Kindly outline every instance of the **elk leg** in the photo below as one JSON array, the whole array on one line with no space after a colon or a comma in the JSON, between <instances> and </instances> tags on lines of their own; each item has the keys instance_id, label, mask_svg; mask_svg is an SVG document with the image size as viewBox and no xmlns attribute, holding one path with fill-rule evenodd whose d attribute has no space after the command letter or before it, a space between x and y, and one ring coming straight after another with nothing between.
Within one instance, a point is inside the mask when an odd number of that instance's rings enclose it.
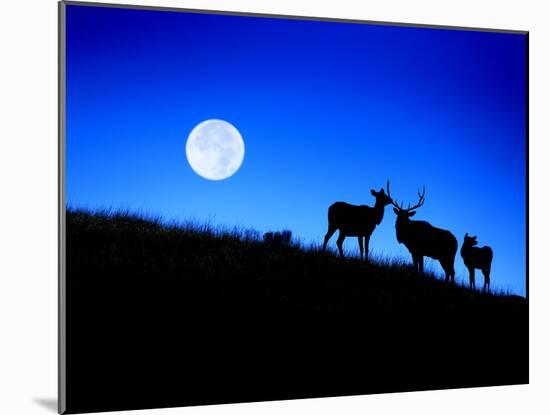
<instances>
[{"instance_id":1,"label":"elk leg","mask_svg":"<svg viewBox=\"0 0 550 415\"><path fill-rule=\"evenodd\" d=\"M364 247L363 242L363 238L362 236L358 236L358 242L359 246L360 254L361 261L363 261Z\"/></svg>"},{"instance_id":2,"label":"elk leg","mask_svg":"<svg viewBox=\"0 0 550 415\"><path fill-rule=\"evenodd\" d=\"M440 259L439 262L445 273L445 282L449 282L449 278L454 284L454 272L452 264L447 260Z\"/></svg>"},{"instance_id":3,"label":"elk leg","mask_svg":"<svg viewBox=\"0 0 550 415\"><path fill-rule=\"evenodd\" d=\"M330 224L327 232L324 238L323 249L324 252L326 249L327 244L329 240L335 232L338 229L335 227L331 227Z\"/></svg>"},{"instance_id":4,"label":"elk leg","mask_svg":"<svg viewBox=\"0 0 550 415\"><path fill-rule=\"evenodd\" d=\"M337 246L341 257L343 257L343 242L345 238L345 235L340 230L339 236L337 240Z\"/></svg>"},{"instance_id":5,"label":"elk leg","mask_svg":"<svg viewBox=\"0 0 550 415\"><path fill-rule=\"evenodd\" d=\"M473 268L469 268L469 272L470 288L473 290L475 290L475 269Z\"/></svg>"},{"instance_id":6,"label":"elk leg","mask_svg":"<svg viewBox=\"0 0 550 415\"><path fill-rule=\"evenodd\" d=\"M369 236L365 236L365 259L368 263L369 261L369 250L370 234Z\"/></svg>"},{"instance_id":7,"label":"elk leg","mask_svg":"<svg viewBox=\"0 0 550 415\"><path fill-rule=\"evenodd\" d=\"M423 256L419 256L418 261L419 268L419 272L422 276L424 273L424 258Z\"/></svg>"},{"instance_id":8,"label":"elk leg","mask_svg":"<svg viewBox=\"0 0 550 415\"><path fill-rule=\"evenodd\" d=\"M414 254L412 254L413 266L414 272L418 272L418 256Z\"/></svg>"},{"instance_id":9,"label":"elk leg","mask_svg":"<svg viewBox=\"0 0 550 415\"><path fill-rule=\"evenodd\" d=\"M484 291L486 290L488 291L490 287L490 270L488 269L482 269L482 272L484 276Z\"/></svg>"}]
</instances>

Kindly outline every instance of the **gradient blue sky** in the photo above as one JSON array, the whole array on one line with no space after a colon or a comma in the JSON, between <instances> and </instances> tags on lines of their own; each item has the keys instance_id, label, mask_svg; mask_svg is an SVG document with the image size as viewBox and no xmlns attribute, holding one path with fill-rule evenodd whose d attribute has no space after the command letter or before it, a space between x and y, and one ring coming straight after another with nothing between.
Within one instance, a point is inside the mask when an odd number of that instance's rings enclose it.
<instances>
[{"instance_id":1,"label":"gradient blue sky","mask_svg":"<svg viewBox=\"0 0 550 415\"><path fill-rule=\"evenodd\" d=\"M477 235L481 245L490 244L495 252L492 276L493 286L524 295L526 288L526 35L229 16L68 5L67 10L67 108L66 175L67 202L74 207L113 207L158 214L169 220L199 219L222 225L252 227L262 231L287 228L306 242L321 243L327 227L327 206L336 201L373 205L370 188L379 189L389 177L394 198L414 203L417 188L426 185L426 202L415 217L452 231L461 244L465 232ZM196 124L211 117L227 120L242 133L247 152L241 169L230 179L217 182L205 180L193 172L185 158L185 139ZM387 206L384 219L371 238L371 253L410 258L405 248L395 240L395 213ZM468 273L458 253L455 264L458 280L466 281ZM356 238L346 238L345 247L351 253L358 253Z\"/></svg>"}]
</instances>

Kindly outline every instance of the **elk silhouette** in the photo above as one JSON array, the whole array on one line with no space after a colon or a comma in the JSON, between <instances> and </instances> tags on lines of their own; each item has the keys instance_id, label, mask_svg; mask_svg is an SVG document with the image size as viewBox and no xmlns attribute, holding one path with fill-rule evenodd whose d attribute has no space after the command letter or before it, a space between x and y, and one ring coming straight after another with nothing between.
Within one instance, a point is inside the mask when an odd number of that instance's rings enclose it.
<instances>
[{"instance_id":1,"label":"elk silhouette","mask_svg":"<svg viewBox=\"0 0 550 415\"><path fill-rule=\"evenodd\" d=\"M434 227L429 222L412 220L410 218L415 215L417 209L423 205L425 200L425 187L422 193L418 192L419 199L418 203L411 207L403 208L403 203L400 205L392 201L394 207L394 211L397 216L395 225L396 229L396 235L398 242L404 244L412 256L413 266L416 272L423 274L424 270L424 256L430 257L439 261L445 273L445 279L446 283L450 279L454 282L455 271L454 268L454 263L458 245L455 237L450 231Z\"/></svg>"},{"instance_id":2,"label":"elk silhouette","mask_svg":"<svg viewBox=\"0 0 550 415\"><path fill-rule=\"evenodd\" d=\"M475 247L477 244L477 236L469 236L467 232L464 237L464 241L461 250L461 255L465 265L468 269L469 272L470 288L475 290L475 269L481 269L484 276L484 286L483 290L489 290L490 286L490 277L491 265L493 257L493 252L491 248L487 246L481 247Z\"/></svg>"},{"instance_id":3,"label":"elk silhouette","mask_svg":"<svg viewBox=\"0 0 550 415\"><path fill-rule=\"evenodd\" d=\"M336 230L339 230L339 236L337 240L337 246L340 254L343 258L343 242L347 236L355 236L358 238L361 260L363 260L363 252L365 247L366 259L368 262L369 244L370 238L376 226L381 223L384 214L385 206L391 204L392 200L389 195L390 191L389 179L387 182L387 196L382 187L378 192L372 189L371 193L376 199L374 207L363 205L358 206L342 202L336 202L329 207L328 212L328 230L324 238L323 250L326 250L327 243Z\"/></svg>"}]
</instances>

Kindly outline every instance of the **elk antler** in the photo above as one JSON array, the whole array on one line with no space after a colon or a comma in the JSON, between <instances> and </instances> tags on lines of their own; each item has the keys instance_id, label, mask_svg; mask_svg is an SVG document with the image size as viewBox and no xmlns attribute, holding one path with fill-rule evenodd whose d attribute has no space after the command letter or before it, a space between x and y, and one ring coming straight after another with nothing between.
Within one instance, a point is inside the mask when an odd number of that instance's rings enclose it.
<instances>
[{"instance_id":1,"label":"elk antler","mask_svg":"<svg viewBox=\"0 0 550 415\"><path fill-rule=\"evenodd\" d=\"M425 187L424 185L423 190L421 194L420 191L417 191L418 197L419 195L419 200L417 204L411 207L409 203L408 207L405 210L403 207L403 202L399 205L392 200L392 205L401 211L406 211L408 212L417 209L423 205L425 201Z\"/></svg>"},{"instance_id":2,"label":"elk antler","mask_svg":"<svg viewBox=\"0 0 550 415\"><path fill-rule=\"evenodd\" d=\"M417 204L412 207L408 206L407 211L415 210L423 205L425 200L425 187L424 185L423 190L421 194L420 191L417 191L418 197L419 195L419 200Z\"/></svg>"},{"instance_id":3,"label":"elk antler","mask_svg":"<svg viewBox=\"0 0 550 415\"><path fill-rule=\"evenodd\" d=\"M401 203L401 206L398 205L391 196L390 191L390 182L388 178L387 180L387 195L391 200L392 205L396 208L400 210L402 210L402 204L404 203Z\"/></svg>"},{"instance_id":4,"label":"elk antler","mask_svg":"<svg viewBox=\"0 0 550 415\"><path fill-rule=\"evenodd\" d=\"M390 189L390 182L388 178L387 180L386 188L387 192L387 196L390 198L392 205L399 209L401 208L396 204L396 203L391 196Z\"/></svg>"}]
</instances>

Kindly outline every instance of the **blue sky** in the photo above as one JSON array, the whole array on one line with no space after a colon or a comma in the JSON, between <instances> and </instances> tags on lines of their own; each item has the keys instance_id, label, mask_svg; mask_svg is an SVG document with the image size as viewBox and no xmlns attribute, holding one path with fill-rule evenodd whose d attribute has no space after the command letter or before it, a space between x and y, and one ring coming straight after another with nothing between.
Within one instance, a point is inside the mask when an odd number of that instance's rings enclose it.
<instances>
[{"instance_id":1,"label":"blue sky","mask_svg":"<svg viewBox=\"0 0 550 415\"><path fill-rule=\"evenodd\" d=\"M461 245L464 233L476 234L481 245L490 245L494 251L492 278L493 286L524 295L526 287L526 151L526 35L513 34L229 16L69 5L67 9L67 180L67 202L74 207L115 207L161 215L168 220L198 219L222 225L251 227L263 231L287 228L306 242L321 243L327 227L327 209L334 201L373 205L370 188L380 189L389 177L394 198L414 203L418 187L426 186L426 201L415 217L452 231ZM195 174L185 159L185 145L188 134L199 122L213 118L227 120L241 132L247 152L240 170L226 181L208 181ZM410 259L405 248L395 238L395 213L387 206L384 219L371 238L371 252ZM458 279L467 280L467 271L458 253L455 263ZM356 238L347 238L345 248L351 253L358 253Z\"/></svg>"}]
</instances>

